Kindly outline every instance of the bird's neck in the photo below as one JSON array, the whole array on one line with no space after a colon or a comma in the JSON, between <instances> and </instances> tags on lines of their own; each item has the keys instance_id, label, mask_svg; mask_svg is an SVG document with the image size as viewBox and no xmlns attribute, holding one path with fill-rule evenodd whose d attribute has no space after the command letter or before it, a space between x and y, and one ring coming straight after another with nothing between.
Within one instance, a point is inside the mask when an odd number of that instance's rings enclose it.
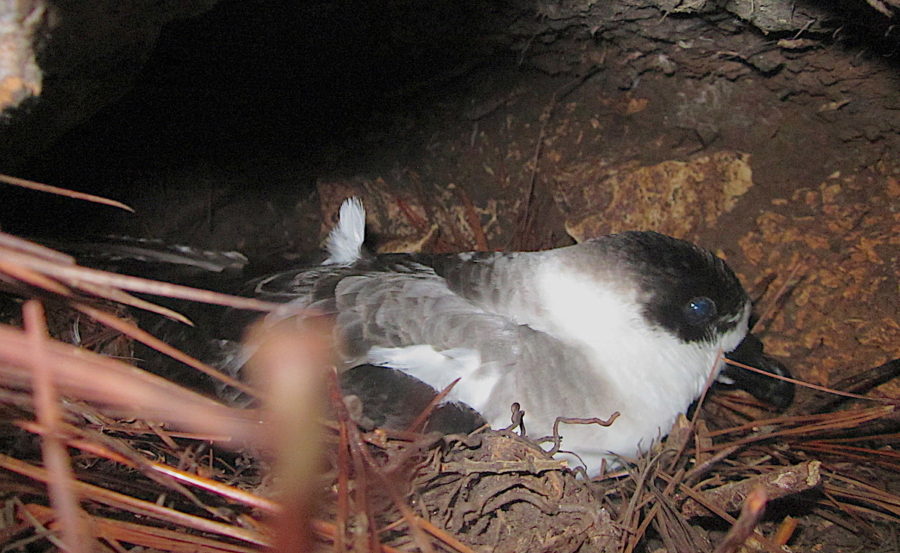
<instances>
[{"instance_id":1,"label":"bird's neck","mask_svg":"<svg viewBox=\"0 0 900 553\"><path fill-rule=\"evenodd\" d=\"M604 396L616 404L616 408L634 410L638 407L667 412L672 416L684 410L700 392L710 372L719 370L718 345L701 342L684 342L671 333L649 324L642 314L635 289L612 278L599 287L595 278L604 278L598 274L589 279L558 267L547 267L536 276L543 316L527 323L585 352L594 372L609 390Z\"/></svg>"}]
</instances>

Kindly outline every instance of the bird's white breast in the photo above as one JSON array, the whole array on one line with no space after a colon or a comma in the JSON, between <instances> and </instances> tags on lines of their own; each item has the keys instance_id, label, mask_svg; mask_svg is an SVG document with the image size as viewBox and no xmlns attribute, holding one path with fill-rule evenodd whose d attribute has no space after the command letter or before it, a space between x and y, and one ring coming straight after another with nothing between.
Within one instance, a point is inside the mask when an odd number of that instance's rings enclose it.
<instances>
[{"instance_id":1,"label":"bird's white breast","mask_svg":"<svg viewBox=\"0 0 900 553\"><path fill-rule=\"evenodd\" d=\"M572 271L559 261L543 265L535 276L535 286L543 308L544 318L527 321L533 327L553 335L571 346L584 351L589 367L562 367L558 370L575 371L583 375L583 385L593 388L587 391L573 389L569 398L549 398L555 405L524 405L527 421L529 411L548 420L531 421L536 430L552 423L555 416L605 418L617 410L621 416L611 427L571 426L563 428L564 443L587 458L588 464L596 466L609 452L632 457L641 449L647 449L652 441L667 433L678 414L683 412L699 394L710 371L718 370L718 347L694 343L686 343L664 329L651 327L642 315L638 289L611 274L588 275Z\"/></svg>"}]
</instances>

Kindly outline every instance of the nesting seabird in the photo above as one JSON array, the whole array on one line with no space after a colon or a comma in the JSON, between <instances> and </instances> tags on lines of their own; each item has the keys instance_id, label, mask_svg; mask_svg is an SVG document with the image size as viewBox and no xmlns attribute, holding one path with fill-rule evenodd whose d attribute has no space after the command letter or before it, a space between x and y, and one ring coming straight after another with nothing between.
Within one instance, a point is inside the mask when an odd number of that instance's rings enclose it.
<instances>
[{"instance_id":1,"label":"nesting seabird","mask_svg":"<svg viewBox=\"0 0 900 553\"><path fill-rule=\"evenodd\" d=\"M359 199L348 199L340 208L340 219L327 240L328 259L320 266L277 273L256 281L251 293L262 299L311 308L333 316L343 345L341 355L345 368L368 364L398 369L440 390L459 379L447 400L462 402L478 411L495 428L509 425L511 404L517 402L525 412L525 425L531 437L551 435L556 417L605 418L618 411L620 417L610 426L561 424L562 448L576 453L591 473L598 471L602 461L634 457L668 432L675 420L699 396L708 378L723 368L723 354L734 350L746 335L751 308L747 294L724 260L688 242L653 232L623 232L556 249L533 252L471 252L455 254L367 254L363 248L365 212Z\"/></svg>"}]
</instances>

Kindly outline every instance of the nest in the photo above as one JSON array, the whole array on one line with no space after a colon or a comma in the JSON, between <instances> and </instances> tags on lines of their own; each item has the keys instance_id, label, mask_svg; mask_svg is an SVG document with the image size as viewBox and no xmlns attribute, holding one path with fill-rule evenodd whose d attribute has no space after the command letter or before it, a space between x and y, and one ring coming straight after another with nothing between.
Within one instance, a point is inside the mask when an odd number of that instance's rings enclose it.
<instances>
[{"instance_id":1,"label":"nest","mask_svg":"<svg viewBox=\"0 0 900 553\"><path fill-rule=\"evenodd\" d=\"M612 551L620 533L599 499L583 481L533 443L509 432L487 432L473 436L448 439L446 444L432 454L430 461L420 466L412 480L417 505L424 516L475 549L502 552L541 552Z\"/></svg>"},{"instance_id":2,"label":"nest","mask_svg":"<svg viewBox=\"0 0 900 553\"><path fill-rule=\"evenodd\" d=\"M0 278L21 299L9 300L6 321L23 325L0 324L0 441L0 486L5 507L0 532L9 550L47 549L48 543L74 551L123 550L137 546L163 551L243 552L261 549L355 551L611 551L785 551L785 543L798 552L857 533L857 539L886 540L900 517L896 467L896 400L859 395L897 376L896 360L837 383L843 394L808 395L790 414L776 415L742 395L717 394L705 400L691 419L683 418L664 441L626 468L589 481L510 430L451 436L360 428L343 399L331 367L330 331L312 324L272 329L250 336L259 345L256 367L267 387L233 383L264 400L261 410L233 409L127 363L136 340L217 378L229 378L148 335L124 315L121 305L151 309L173 318L179 315L131 295L130 291L170 295L265 311L270 305L81 268L69 257L6 234L0 234Z\"/></svg>"}]
</instances>

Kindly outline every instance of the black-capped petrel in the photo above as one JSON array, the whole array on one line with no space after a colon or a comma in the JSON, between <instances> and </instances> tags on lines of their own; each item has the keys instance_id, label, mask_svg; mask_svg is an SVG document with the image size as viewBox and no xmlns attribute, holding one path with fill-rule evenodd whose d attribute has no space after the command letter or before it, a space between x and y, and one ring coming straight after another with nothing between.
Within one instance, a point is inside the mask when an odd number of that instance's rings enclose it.
<instances>
[{"instance_id":1,"label":"black-capped petrel","mask_svg":"<svg viewBox=\"0 0 900 553\"><path fill-rule=\"evenodd\" d=\"M328 259L320 266L274 274L257 281L252 291L258 298L312 308L334 316L342 344L341 358L346 368L367 364L399 369L440 391L459 378L448 399L473 407L494 427L509 426L511 404L518 403L525 412L525 425L531 437L551 435L557 417L606 418L617 411L620 415L609 428L593 424L561 424L562 448L576 453L592 473L598 472L602 461L633 457L669 431L675 420L699 396L709 375L722 369L724 353L735 350L747 332L751 304L738 279L722 259L690 243L653 232L622 232L551 250L531 252L472 252L453 254L367 254L363 249L365 214L361 201L351 198L341 205L339 222L327 238Z\"/></svg>"}]
</instances>

